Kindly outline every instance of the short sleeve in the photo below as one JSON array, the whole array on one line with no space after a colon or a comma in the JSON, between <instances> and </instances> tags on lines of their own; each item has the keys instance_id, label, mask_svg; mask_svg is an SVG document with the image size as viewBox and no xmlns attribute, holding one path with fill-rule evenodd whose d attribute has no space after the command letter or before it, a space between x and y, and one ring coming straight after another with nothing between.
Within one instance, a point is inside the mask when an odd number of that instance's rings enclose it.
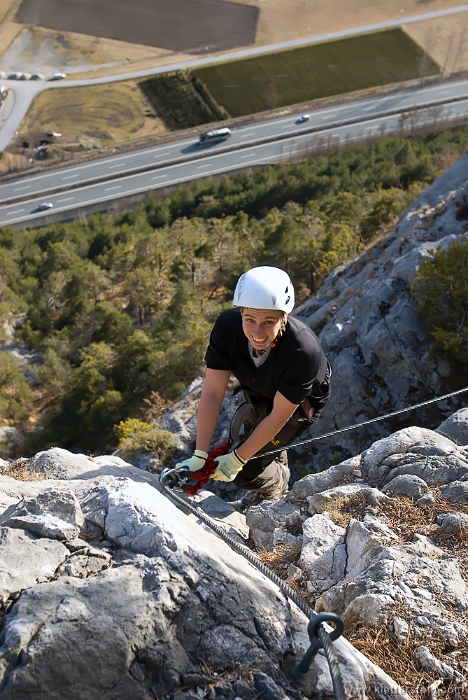
<instances>
[{"instance_id":1,"label":"short sleeve","mask_svg":"<svg viewBox=\"0 0 468 700\"><path fill-rule=\"evenodd\" d=\"M238 334L237 324L241 323L237 317L240 315L235 308L221 314L216 321L211 333L209 344L206 351L205 360L207 368L219 370L232 370L234 354L237 343L236 341Z\"/></svg>"},{"instance_id":2,"label":"short sleeve","mask_svg":"<svg viewBox=\"0 0 468 700\"><path fill-rule=\"evenodd\" d=\"M297 350L290 358L278 380L278 391L291 403L298 404L305 398L311 394L313 385L318 373L321 358L319 353L307 353L302 350Z\"/></svg>"}]
</instances>

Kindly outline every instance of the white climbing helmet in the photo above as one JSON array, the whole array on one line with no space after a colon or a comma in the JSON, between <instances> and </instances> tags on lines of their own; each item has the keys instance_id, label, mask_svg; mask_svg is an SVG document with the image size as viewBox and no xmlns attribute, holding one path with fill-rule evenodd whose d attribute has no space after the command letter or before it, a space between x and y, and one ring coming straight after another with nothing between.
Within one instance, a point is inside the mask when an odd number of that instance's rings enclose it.
<instances>
[{"instance_id":1,"label":"white climbing helmet","mask_svg":"<svg viewBox=\"0 0 468 700\"><path fill-rule=\"evenodd\" d=\"M249 308L278 310L290 313L295 305L294 288L288 274L279 268L266 266L253 268L241 275L234 291L233 306L240 306Z\"/></svg>"}]
</instances>

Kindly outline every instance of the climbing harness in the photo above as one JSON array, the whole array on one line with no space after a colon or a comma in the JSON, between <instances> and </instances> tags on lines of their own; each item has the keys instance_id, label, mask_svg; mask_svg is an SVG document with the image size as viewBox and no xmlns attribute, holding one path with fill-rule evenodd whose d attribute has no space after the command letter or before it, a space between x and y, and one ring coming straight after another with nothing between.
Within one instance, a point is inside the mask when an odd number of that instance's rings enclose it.
<instances>
[{"instance_id":1,"label":"climbing harness","mask_svg":"<svg viewBox=\"0 0 468 700\"><path fill-rule=\"evenodd\" d=\"M343 631L343 621L339 616L332 613L322 613L317 616L311 607L286 583L265 565L260 560L252 551L229 535L200 509L178 495L175 491L182 491L192 496L204 485L208 482L215 468L214 459L228 452L232 445L232 440L229 441L211 451L203 468L196 472L191 472L187 469L164 469L161 474L160 481L163 493L170 496L183 511L187 510L193 514L276 585L309 619L308 630L310 646L297 668L297 673L306 673L320 648L323 648L329 667L336 700L346 700L344 685L336 654L332 642L340 637ZM262 456L274 454L365 426L380 421L450 398L468 391L468 387L450 393L382 416L267 452L262 453ZM336 628L329 633L324 623L332 622Z\"/></svg>"},{"instance_id":2,"label":"climbing harness","mask_svg":"<svg viewBox=\"0 0 468 700\"><path fill-rule=\"evenodd\" d=\"M335 651L330 640L335 640L340 636L343 630L343 623L340 617L332 613L326 613L316 616L314 610L286 583L264 564L260 560L249 548L239 542L229 535L200 509L195 507L177 494L176 490L183 491L187 481L197 474L198 472L191 473L188 479L187 469L164 469L160 477L161 488L180 506L183 511L188 510L210 528L230 546L245 558L256 568L275 584L310 620L308 631L311 645L298 667L298 673L306 673L313 659L321 646L323 647L330 669L336 700L346 700L344 686ZM327 629L321 624L329 620L336 625L336 629L329 634ZM316 618L320 619L311 626Z\"/></svg>"}]
</instances>

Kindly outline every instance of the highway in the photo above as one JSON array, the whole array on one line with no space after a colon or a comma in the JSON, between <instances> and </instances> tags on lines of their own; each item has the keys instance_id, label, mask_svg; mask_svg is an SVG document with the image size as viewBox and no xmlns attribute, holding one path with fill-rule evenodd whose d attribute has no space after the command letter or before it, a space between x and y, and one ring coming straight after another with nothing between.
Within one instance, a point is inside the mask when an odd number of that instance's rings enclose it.
<instances>
[{"instance_id":1,"label":"highway","mask_svg":"<svg viewBox=\"0 0 468 700\"><path fill-rule=\"evenodd\" d=\"M299 113L235 129L231 138L220 144L205 146L198 145L196 138L168 143L148 149L110 157L29 177L18 178L0 185L0 225L16 224L45 216L37 207L42 201L50 201L54 206L50 213L85 207L100 202L105 202L199 178L259 165L281 161L326 147L352 143L384 134L410 132L412 128L468 119L468 79L426 86L397 93L310 111L310 120L300 125L295 123Z\"/></svg>"}]
</instances>

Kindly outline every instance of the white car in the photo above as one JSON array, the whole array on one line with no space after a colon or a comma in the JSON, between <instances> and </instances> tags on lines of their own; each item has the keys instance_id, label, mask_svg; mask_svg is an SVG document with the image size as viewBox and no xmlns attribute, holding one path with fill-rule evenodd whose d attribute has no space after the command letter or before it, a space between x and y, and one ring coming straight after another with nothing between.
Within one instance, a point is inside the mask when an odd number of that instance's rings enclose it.
<instances>
[{"instance_id":1,"label":"white car","mask_svg":"<svg viewBox=\"0 0 468 700\"><path fill-rule=\"evenodd\" d=\"M310 115L308 114L303 114L296 120L296 124L300 124L305 122L309 120L310 119Z\"/></svg>"},{"instance_id":2,"label":"white car","mask_svg":"<svg viewBox=\"0 0 468 700\"><path fill-rule=\"evenodd\" d=\"M61 72L58 72L53 75L52 80L60 80L66 78L67 76L66 74Z\"/></svg>"},{"instance_id":3,"label":"white car","mask_svg":"<svg viewBox=\"0 0 468 700\"><path fill-rule=\"evenodd\" d=\"M39 204L38 209L40 211L48 210L49 209L53 208L53 203L49 202L43 202Z\"/></svg>"}]
</instances>

